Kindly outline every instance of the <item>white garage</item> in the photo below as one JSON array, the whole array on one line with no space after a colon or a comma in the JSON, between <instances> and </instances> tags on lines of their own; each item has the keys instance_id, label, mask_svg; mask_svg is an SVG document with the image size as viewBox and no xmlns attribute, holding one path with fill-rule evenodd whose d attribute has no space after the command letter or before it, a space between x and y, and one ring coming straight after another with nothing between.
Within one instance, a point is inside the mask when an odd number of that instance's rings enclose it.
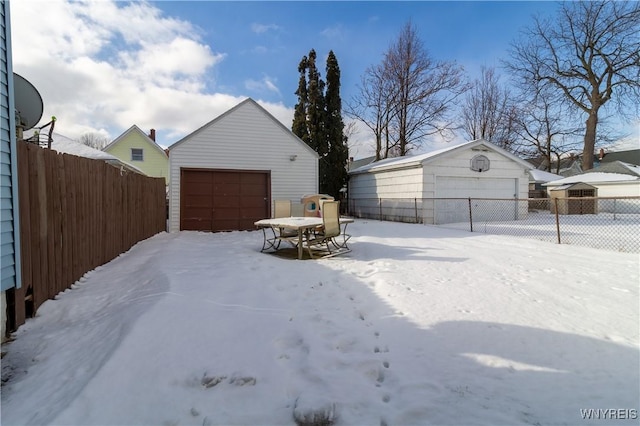
<instances>
[{"instance_id":1,"label":"white garage","mask_svg":"<svg viewBox=\"0 0 640 426\"><path fill-rule=\"evenodd\" d=\"M254 222L271 216L273 200L278 199L300 200L301 195L318 192L318 155L306 144L250 97L169 147L169 163L170 177L169 228L171 232L186 230L209 231L255 230Z\"/></svg>"},{"instance_id":2,"label":"white garage","mask_svg":"<svg viewBox=\"0 0 640 426\"><path fill-rule=\"evenodd\" d=\"M520 158L484 140L476 140L424 154L382 160L350 171L349 190L349 204L353 214L371 217L379 216L383 206L394 207L393 220L403 220L402 215L410 222L417 216L417 221L430 224L439 224L466 221L469 217L469 202L480 208L483 203L500 207L489 209L475 208L474 220L512 220L525 217L527 211L525 203L517 203L512 200L528 198L528 170L534 167ZM482 217L485 210L487 217Z\"/></svg>"}]
</instances>

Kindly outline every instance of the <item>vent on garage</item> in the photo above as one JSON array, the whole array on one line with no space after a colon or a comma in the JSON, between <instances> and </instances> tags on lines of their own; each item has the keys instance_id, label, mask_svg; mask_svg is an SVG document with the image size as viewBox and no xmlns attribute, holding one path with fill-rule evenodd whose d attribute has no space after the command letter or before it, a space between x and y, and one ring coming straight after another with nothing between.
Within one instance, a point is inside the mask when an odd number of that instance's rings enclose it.
<instances>
[{"instance_id":1,"label":"vent on garage","mask_svg":"<svg viewBox=\"0 0 640 426\"><path fill-rule=\"evenodd\" d=\"M480 172L488 171L490 168L490 161L486 156L482 155L477 155L471 159L471 170L475 171Z\"/></svg>"}]
</instances>

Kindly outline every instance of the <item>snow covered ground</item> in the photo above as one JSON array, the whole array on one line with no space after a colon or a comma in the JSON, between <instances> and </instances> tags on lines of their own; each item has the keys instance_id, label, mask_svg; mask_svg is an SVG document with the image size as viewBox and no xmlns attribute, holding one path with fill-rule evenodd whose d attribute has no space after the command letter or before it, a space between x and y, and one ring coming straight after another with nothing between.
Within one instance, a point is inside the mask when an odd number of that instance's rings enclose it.
<instances>
[{"instance_id":1,"label":"snow covered ground","mask_svg":"<svg viewBox=\"0 0 640 426\"><path fill-rule=\"evenodd\" d=\"M89 273L56 300L47 302L16 334L14 342L3 346L2 424L99 425L288 425L307 414L321 411L341 425L390 425L637 424L640 395L639 307L640 255L419 225L358 220L350 227L352 252L344 256L316 261L297 261L259 252L263 236L258 232L160 234L138 244L113 261Z\"/></svg>"}]
</instances>

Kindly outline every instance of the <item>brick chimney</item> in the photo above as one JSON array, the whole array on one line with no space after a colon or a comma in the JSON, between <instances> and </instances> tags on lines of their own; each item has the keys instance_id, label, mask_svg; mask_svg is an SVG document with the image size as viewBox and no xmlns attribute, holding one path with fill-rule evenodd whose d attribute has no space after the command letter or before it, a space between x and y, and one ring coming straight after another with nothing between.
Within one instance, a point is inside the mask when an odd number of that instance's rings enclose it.
<instances>
[{"instance_id":1,"label":"brick chimney","mask_svg":"<svg viewBox=\"0 0 640 426\"><path fill-rule=\"evenodd\" d=\"M150 134L148 135L151 140L156 141L156 130L154 129L150 129Z\"/></svg>"}]
</instances>

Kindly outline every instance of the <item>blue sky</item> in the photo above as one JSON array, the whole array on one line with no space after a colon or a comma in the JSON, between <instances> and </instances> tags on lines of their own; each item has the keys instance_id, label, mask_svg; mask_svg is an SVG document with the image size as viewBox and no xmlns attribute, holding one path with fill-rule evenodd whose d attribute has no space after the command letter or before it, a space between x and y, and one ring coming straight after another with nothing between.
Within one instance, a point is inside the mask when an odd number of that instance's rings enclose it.
<instances>
[{"instance_id":1,"label":"blue sky","mask_svg":"<svg viewBox=\"0 0 640 426\"><path fill-rule=\"evenodd\" d=\"M237 95L247 93L274 102L281 101L290 107L295 104L295 92L298 80L297 63L313 47L321 59L318 65L323 76L326 54L333 49L341 66L343 98L353 95L366 67L380 62L383 54L405 23L410 20L415 24L427 50L434 58L457 61L471 73L477 73L481 65L499 66L499 60L505 57L507 47L523 25L531 24L531 16L536 13L552 13L558 7L555 2L364 2L190 2L182 3L161 1L154 4L169 15L183 18L204 30L203 40L217 52L224 52L227 56L212 76L210 90L224 90ZM258 85L246 86L247 81L272 83L273 87Z\"/></svg>"},{"instance_id":2,"label":"blue sky","mask_svg":"<svg viewBox=\"0 0 640 426\"><path fill-rule=\"evenodd\" d=\"M134 124L145 130L156 129L157 141L163 146L169 146L248 97L255 99L287 126L291 126L298 77L297 64L313 47L318 55L318 66L323 78L326 55L333 49L342 70L341 93L344 104L357 92L357 86L366 68L380 62L385 51L409 19L414 23L427 51L434 59L455 61L466 69L468 78L476 79L482 66L499 67L500 60L507 57L507 49L523 27L532 24L532 15L553 16L559 4L553 2L317 2L119 1L20 0L10 2L14 71L26 78L39 90L44 102L43 124L54 114L57 118L56 131L74 139L87 132L99 133L111 141ZM351 155L359 158L372 153L371 136L363 126L357 126L350 140ZM441 148L444 141L433 139L424 144L424 150Z\"/></svg>"}]
</instances>

